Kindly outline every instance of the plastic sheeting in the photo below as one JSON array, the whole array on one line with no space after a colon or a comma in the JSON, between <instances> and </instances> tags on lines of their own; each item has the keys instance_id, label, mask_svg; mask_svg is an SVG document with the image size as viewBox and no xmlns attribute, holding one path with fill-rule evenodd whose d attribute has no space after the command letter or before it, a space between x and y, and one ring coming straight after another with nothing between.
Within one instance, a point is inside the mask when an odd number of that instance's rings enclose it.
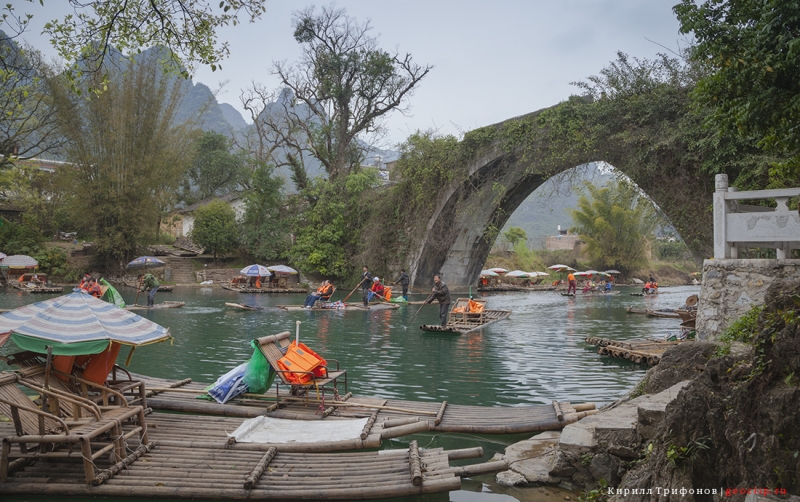
<instances>
[{"instance_id":1,"label":"plastic sheeting","mask_svg":"<svg viewBox=\"0 0 800 502\"><path fill-rule=\"evenodd\" d=\"M269 443L307 443L352 440L359 437L369 418L349 420L314 421L281 419L259 416L245 421L232 433L227 436L235 438L237 442Z\"/></svg>"}]
</instances>

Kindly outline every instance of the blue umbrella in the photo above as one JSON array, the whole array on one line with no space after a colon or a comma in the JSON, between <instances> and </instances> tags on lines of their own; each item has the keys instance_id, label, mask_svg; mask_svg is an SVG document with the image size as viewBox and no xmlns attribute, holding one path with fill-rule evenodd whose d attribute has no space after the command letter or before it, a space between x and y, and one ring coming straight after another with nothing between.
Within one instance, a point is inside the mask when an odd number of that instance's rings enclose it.
<instances>
[{"instance_id":1,"label":"blue umbrella","mask_svg":"<svg viewBox=\"0 0 800 502\"><path fill-rule=\"evenodd\" d=\"M136 258L127 265L128 268L134 268L132 269L141 268L146 269L148 265L151 266L162 266L167 264L159 259L152 256L142 256Z\"/></svg>"},{"instance_id":2,"label":"blue umbrella","mask_svg":"<svg viewBox=\"0 0 800 502\"><path fill-rule=\"evenodd\" d=\"M253 264L246 267L241 270L240 274L250 277L259 277L257 276L266 277L273 275L266 267L257 264Z\"/></svg>"}]
</instances>

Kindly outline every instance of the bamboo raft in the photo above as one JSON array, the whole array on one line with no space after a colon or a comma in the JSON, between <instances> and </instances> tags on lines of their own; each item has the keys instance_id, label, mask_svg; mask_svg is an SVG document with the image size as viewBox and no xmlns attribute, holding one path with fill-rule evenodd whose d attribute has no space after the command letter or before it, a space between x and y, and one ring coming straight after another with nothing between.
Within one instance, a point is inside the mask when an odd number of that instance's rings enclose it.
<instances>
[{"instance_id":1,"label":"bamboo raft","mask_svg":"<svg viewBox=\"0 0 800 502\"><path fill-rule=\"evenodd\" d=\"M507 461L496 461L459 467L450 467L450 460L482 457L482 448L445 451L440 448L422 450L414 440L407 449L378 452L323 454L286 452L274 447L261 451L226 450L164 445L155 440L144 446L129 440L129 448L136 452L113 466L105 459L95 461L100 473L91 484L86 484L82 463L64 463L36 462L31 465L18 466L2 486L3 493L9 495L100 496L125 496L214 499L348 500L399 497L460 490L462 477L500 472L508 468Z\"/></svg>"},{"instance_id":2,"label":"bamboo raft","mask_svg":"<svg viewBox=\"0 0 800 502\"><path fill-rule=\"evenodd\" d=\"M230 291L234 291L240 293L303 293L308 294L308 288L291 288L287 287L283 288L277 287L278 288L269 287L265 288L237 287L226 284L221 284L222 288Z\"/></svg>"},{"instance_id":3,"label":"bamboo raft","mask_svg":"<svg viewBox=\"0 0 800 502\"><path fill-rule=\"evenodd\" d=\"M560 296L575 297L595 297L616 295L620 294L620 291L614 291L608 292L592 290L586 293L566 293L562 292Z\"/></svg>"},{"instance_id":4,"label":"bamboo raft","mask_svg":"<svg viewBox=\"0 0 800 502\"><path fill-rule=\"evenodd\" d=\"M597 353L603 355L630 360L630 361L641 364L655 365L659 363L664 352L673 346L685 341L636 340L626 341L619 341L606 338L594 337L588 337L583 340L589 344L598 346Z\"/></svg>"},{"instance_id":5,"label":"bamboo raft","mask_svg":"<svg viewBox=\"0 0 800 502\"><path fill-rule=\"evenodd\" d=\"M164 301L166 302L159 303L149 307L145 305L140 305L136 304L132 305L126 305L125 310L155 310L171 308L179 308L184 306L186 302L174 301Z\"/></svg>"},{"instance_id":6,"label":"bamboo raft","mask_svg":"<svg viewBox=\"0 0 800 502\"><path fill-rule=\"evenodd\" d=\"M365 307L361 304L346 304L344 308L328 308L316 306L307 309L302 305L278 305L277 308L288 311L301 311L305 310L318 311L368 311L391 310L398 309L401 304L381 303L376 303Z\"/></svg>"},{"instance_id":7,"label":"bamboo raft","mask_svg":"<svg viewBox=\"0 0 800 502\"><path fill-rule=\"evenodd\" d=\"M225 306L228 307L242 310L253 311L257 311L264 310L264 308L262 307L254 307L242 304L243 303L237 303L225 302Z\"/></svg>"},{"instance_id":8,"label":"bamboo raft","mask_svg":"<svg viewBox=\"0 0 800 502\"><path fill-rule=\"evenodd\" d=\"M27 286L21 286L18 284L11 284L16 289L30 293L34 294L41 293L59 293L63 292L63 287L57 286L39 286L39 285L31 287Z\"/></svg>"},{"instance_id":9,"label":"bamboo raft","mask_svg":"<svg viewBox=\"0 0 800 502\"><path fill-rule=\"evenodd\" d=\"M484 310L482 318L470 318L468 315L461 319L451 319L446 326L436 325L421 325L420 328L422 331L431 332L452 333L465 334L482 328L495 322L508 318L513 313L509 310Z\"/></svg>"},{"instance_id":10,"label":"bamboo raft","mask_svg":"<svg viewBox=\"0 0 800 502\"><path fill-rule=\"evenodd\" d=\"M669 318L682 318L679 314L675 312L665 311L658 311L647 309L646 313L648 317Z\"/></svg>"},{"instance_id":11,"label":"bamboo raft","mask_svg":"<svg viewBox=\"0 0 800 502\"><path fill-rule=\"evenodd\" d=\"M193 382L189 379L178 381L155 378L134 374L133 378L144 381L148 390L147 404L155 410L247 418L264 415L269 417L299 420L334 420L346 418L369 418L392 432L382 432L383 438L388 434L408 434L426 431L475 433L482 434L510 434L562 429L567 425L596 412L594 403L573 404L566 402L554 402L550 404L506 407L491 407L456 405L445 402L420 402L346 395L341 397L322 394L325 398L324 403L313 393L300 397L282 393L278 399L273 391L263 395L247 394L224 405L196 398L205 394L206 384Z\"/></svg>"}]
</instances>

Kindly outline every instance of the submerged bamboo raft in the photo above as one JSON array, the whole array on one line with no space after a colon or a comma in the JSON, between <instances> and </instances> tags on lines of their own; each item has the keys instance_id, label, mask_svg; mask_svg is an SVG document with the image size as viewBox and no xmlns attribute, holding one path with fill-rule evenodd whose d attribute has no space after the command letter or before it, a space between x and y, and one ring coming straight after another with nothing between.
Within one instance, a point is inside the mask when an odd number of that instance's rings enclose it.
<instances>
[{"instance_id":1,"label":"submerged bamboo raft","mask_svg":"<svg viewBox=\"0 0 800 502\"><path fill-rule=\"evenodd\" d=\"M588 337L583 340L590 345L598 345L597 354L626 359L639 364L647 364L652 366L659 363L664 352L668 349L677 344L681 343L686 340L676 341L644 340L616 341L612 339L596 337Z\"/></svg>"},{"instance_id":2,"label":"submerged bamboo raft","mask_svg":"<svg viewBox=\"0 0 800 502\"><path fill-rule=\"evenodd\" d=\"M42 285L30 286L21 286L17 284L12 283L12 286L16 289L30 293L59 293L63 292L63 287L57 286L46 286Z\"/></svg>"},{"instance_id":3,"label":"submerged bamboo raft","mask_svg":"<svg viewBox=\"0 0 800 502\"><path fill-rule=\"evenodd\" d=\"M391 432L381 431L382 437L428 431L477 433L482 434L509 434L561 429L567 425L596 412L594 403L576 404L565 402L537 405L506 407L491 407L456 405L445 402L421 402L345 395L340 397L324 394L325 400L321 402L313 390L309 396L299 397L281 394L279 399L272 393L256 396L246 395L223 405L197 398L205 393L206 384L193 382L189 379L177 381L134 375L134 378L145 381L148 392L147 404L155 410L239 417L254 417L264 415L275 418L302 420L331 420L347 418L370 418Z\"/></svg>"},{"instance_id":4,"label":"submerged bamboo raft","mask_svg":"<svg viewBox=\"0 0 800 502\"><path fill-rule=\"evenodd\" d=\"M172 308L179 308L184 306L186 302L174 301L166 301L164 302L155 304L152 306L140 305L136 304L132 305L126 305L125 308L127 310L152 310Z\"/></svg>"},{"instance_id":5,"label":"submerged bamboo raft","mask_svg":"<svg viewBox=\"0 0 800 502\"><path fill-rule=\"evenodd\" d=\"M304 310L319 311L366 311L389 310L399 309L400 304L384 303L375 303L365 307L361 304L347 304L341 308L329 308L317 306L311 307L310 309L306 309L303 305L278 305L277 308L288 311L300 311Z\"/></svg>"},{"instance_id":6,"label":"submerged bamboo raft","mask_svg":"<svg viewBox=\"0 0 800 502\"><path fill-rule=\"evenodd\" d=\"M4 494L31 495L129 496L214 499L349 500L412 496L460 489L462 477L499 472L509 467L505 460L451 468L448 461L483 456L481 447L448 451L439 448L422 451L414 440L407 449L378 452L327 454L287 453L273 447L265 451L224 450L164 445L153 440L148 451L129 465L113 470L107 461L96 461L101 474L95 478L96 486L85 483L82 463L60 463L38 462L18 468L1 487ZM135 442L129 442L129 449L140 451Z\"/></svg>"}]
</instances>

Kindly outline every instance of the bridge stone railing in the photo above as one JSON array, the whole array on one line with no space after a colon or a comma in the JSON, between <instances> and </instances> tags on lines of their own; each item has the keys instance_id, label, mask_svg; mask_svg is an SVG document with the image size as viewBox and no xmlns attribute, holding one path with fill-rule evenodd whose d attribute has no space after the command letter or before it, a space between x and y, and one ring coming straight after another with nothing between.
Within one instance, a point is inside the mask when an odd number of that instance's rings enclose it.
<instances>
[{"instance_id":1,"label":"bridge stone railing","mask_svg":"<svg viewBox=\"0 0 800 502\"><path fill-rule=\"evenodd\" d=\"M716 190L714 194L714 259L705 260L703 267L703 279L696 323L698 335L701 339L714 339L728 326L755 305L762 304L767 290L775 280L800 277L800 259L791 259L791 250L800 248L800 214L796 211L790 211L787 206L788 198L800 196L800 188L739 192L729 188L727 175L716 175ZM777 252L777 259L738 259L739 250L745 248L774 248ZM777 200L777 208L746 205L738 201L773 199Z\"/></svg>"},{"instance_id":2,"label":"bridge stone railing","mask_svg":"<svg viewBox=\"0 0 800 502\"><path fill-rule=\"evenodd\" d=\"M714 219L714 259L737 259L739 248L775 248L779 260L790 258L792 249L800 249L800 214L796 211L789 211L787 204L789 198L800 196L800 188L778 189L740 192L729 186L727 174L718 174L715 179L715 192L713 197ZM776 199L777 208L739 204L740 200L759 200L762 199Z\"/></svg>"}]
</instances>

